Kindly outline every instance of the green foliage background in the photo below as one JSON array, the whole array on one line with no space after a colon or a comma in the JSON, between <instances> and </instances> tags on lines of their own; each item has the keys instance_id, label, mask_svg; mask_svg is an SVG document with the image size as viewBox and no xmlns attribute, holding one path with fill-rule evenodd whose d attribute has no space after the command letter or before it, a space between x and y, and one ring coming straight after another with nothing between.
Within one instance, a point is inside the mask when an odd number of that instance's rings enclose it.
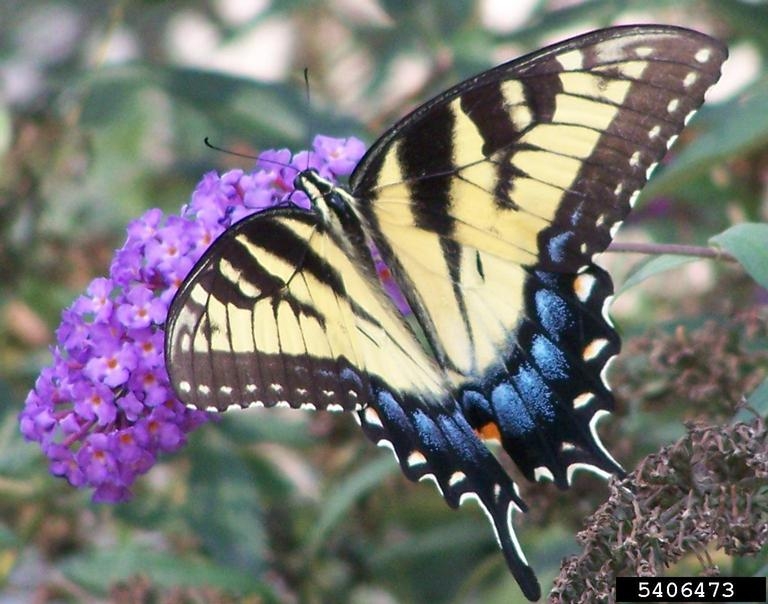
<instances>
[{"instance_id":1,"label":"green foliage background","mask_svg":"<svg viewBox=\"0 0 768 604\"><path fill-rule=\"evenodd\" d=\"M657 404L677 373L639 380L648 361L632 341L643 342L651 328L660 342L683 329L692 334L712 321L726 329L731 316L752 313L764 324L768 279L767 191L768 175L768 82L763 65L768 57L768 7L765 2L639 1L536 2L522 28L500 34L482 26L475 1L378 2L382 18L370 21L340 3L283 1L240 23L222 18L217 2L7 0L0 5L0 71L7 85L13 69L33 68L41 83L36 93L20 100L0 97L0 521L0 602L163 601L228 602L513 602L521 599L479 509L449 510L431 486L407 484L388 452L378 451L363 438L350 418L273 410L233 413L195 433L184 451L166 460L138 483L133 502L117 506L91 505L88 496L49 476L40 452L20 438L15 419L40 368L51 361L48 351L60 312L95 277L106 273L112 250L122 243L126 223L154 205L176 213L206 170L250 166L248 161L212 151L201 144L205 135L227 148L254 155L262 148L305 148L314 133L360 137L369 142L398 115L460 79L560 37L620 22L655 22L694 26L723 39L732 49L749 47L759 61L757 77L726 101L705 106L648 187L625 231L638 239L715 246L733 253L740 263L698 260L670 273L669 257L655 258L634 275L643 284L621 293L613 313L628 345L616 364L621 379L618 413L601 428L610 448L630 472L642 458L684 435L683 420L730 421L725 412L702 407L684 397L671 404ZM228 43L275 18L293 26L293 63L284 81L268 83L179 65L164 46L168 29L182 11L201 17ZM579 551L574 535L607 495L607 487L597 478L580 475L573 490L562 494L550 486L521 486L534 508L520 523L521 542L547 590L564 557ZM737 389L764 416L768 413L765 358L741 369L740 362L766 346L765 335L757 335L735 356ZM39 18L62 10L77 22L78 39L52 58L33 53ZM428 79L394 102L388 102L392 71L404 56L427 63ZM128 31L141 49L139 60L118 64L99 62L99 48ZM725 574L766 574L768 553L732 560L713 547L710 552ZM622 279L637 263L637 258L608 253L607 264ZM350 56L367 65L367 75L338 73ZM681 562L680 573L697 571L696 557ZM301 73L309 67L311 99L308 103ZM765 504L765 483L754 494ZM269 55L249 59L269 63Z\"/></svg>"}]
</instances>

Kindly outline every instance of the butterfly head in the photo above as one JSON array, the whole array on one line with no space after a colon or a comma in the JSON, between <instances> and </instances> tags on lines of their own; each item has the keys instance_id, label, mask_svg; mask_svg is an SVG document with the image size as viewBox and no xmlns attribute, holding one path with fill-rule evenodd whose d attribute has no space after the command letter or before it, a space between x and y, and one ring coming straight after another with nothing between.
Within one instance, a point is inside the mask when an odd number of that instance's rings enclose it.
<instances>
[{"instance_id":1,"label":"butterfly head","mask_svg":"<svg viewBox=\"0 0 768 604\"><path fill-rule=\"evenodd\" d=\"M308 168L297 173L293 183L295 189L305 192L311 200L324 197L332 192L335 187L331 182L321 177L318 171L314 168Z\"/></svg>"},{"instance_id":2,"label":"butterfly head","mask_svg":"<svg viewBox=\"0 0 768 604\"><path fill-rule=\"evenodd\" d=\"M306 194L310 201L311 206L319 215L324 224L329 225L334 223L334 217L346 224L353 213L352 208L355 202L350 195L331 181L321 176L315 168L308 168L299 172L294 179L294 188Z\"/></svg>"}]
</instances>

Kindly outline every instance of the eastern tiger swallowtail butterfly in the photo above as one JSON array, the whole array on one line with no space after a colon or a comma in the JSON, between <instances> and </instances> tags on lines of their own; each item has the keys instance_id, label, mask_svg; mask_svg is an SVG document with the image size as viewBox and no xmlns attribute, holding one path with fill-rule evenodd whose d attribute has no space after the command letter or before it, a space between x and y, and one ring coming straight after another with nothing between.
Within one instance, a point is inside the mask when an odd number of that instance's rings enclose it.
<instances>
[{"instance_id":1,"label":"eastern tiger swallowtail butterfly","mask_svg":"<svg viewBox=\"0 0 768 604\"><path fill-rule=\"evenodd\" d=\"M693 31L668 26L629 26L601 30L556 44L467 79L416 109L380 136L355 168L346 191L309 169L296 175L295 186L310 196L311 210L288 205L260 212L233 225L215 241L180 287L170 309L166 329L166 364L177 395L191 407L216 411L256 405L353 411L369 439L392 448L404 473L410 480L432 479L451 508L474 498L489 518L512 574L529 600L540 598L540 586L515 537L512 512L527 510L516 486L482 440L497 440L529 481L547 477L561 488L569 487L574 469L585 468L606 475L623 471L601 444L594 425L615 404L601 373L621 344L604 310L613 290L608 274L593 263L593 256L606 248L650 174L717 79L727 51L719 42ZM380 285L370 251L372 244L380 253L410 305L415 321L407 322Z\"/></svg>"}]
</instances>

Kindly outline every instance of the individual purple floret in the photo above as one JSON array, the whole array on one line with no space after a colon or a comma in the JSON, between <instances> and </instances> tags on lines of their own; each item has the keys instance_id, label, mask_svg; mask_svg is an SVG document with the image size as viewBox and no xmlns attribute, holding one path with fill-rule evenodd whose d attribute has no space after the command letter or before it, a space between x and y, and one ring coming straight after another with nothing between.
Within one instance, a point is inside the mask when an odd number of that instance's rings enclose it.
<instances>
[{"instance_id":1,"label":"individual purple floret","mask_svg":"<svg viewBox=\"0 0 768 604\"><path fill-rule=\"evenodd\" d=\"M292 189L296 172L311 167L330 179L348 175L365 150L360 140L316 137L313 152L267 151L261 154L254 173L235 170L220 175L212 171L202 178L180 216L165 216L161 210L153 209L128 225L126 243L115 253L108 277L94 279L85 292L63 314L52 351L53 363L42 370L19 416L21 432L29 440L39 443L54 475L65 477L73 486L93 489L93 501L116 502L128 499L135 479L150 469L160 453L176 451L186 443L186 435L209 418L205 412L187 409L171 390L163 357L164 323L174 293L208 246L232 223L248 215L288 200L309 209L307 196Z\"/></svg>"}]
</instances>

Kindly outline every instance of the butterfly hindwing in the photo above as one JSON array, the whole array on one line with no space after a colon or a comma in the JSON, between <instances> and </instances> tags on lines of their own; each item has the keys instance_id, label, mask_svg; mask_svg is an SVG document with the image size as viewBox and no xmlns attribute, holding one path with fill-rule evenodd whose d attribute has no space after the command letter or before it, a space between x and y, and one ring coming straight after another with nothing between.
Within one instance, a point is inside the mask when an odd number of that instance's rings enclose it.
<instances>
[{"instance_id":1,"label":"butterfly hindwing","mask_svg":"<svg viewBox=\"0 0 768 604\"><path fill-rule=\"evenodd\" d=\"M374 402L370 407L357 413L364 432L373 442L390 447L397 458L405 475L413 481L431 479L451 507L457 507L470 498L478 504L488 517L511 571L527 598L537 600L540 596L540 586L519 545L513 525L513 513L527 509L514 484L497 460L478 438L461 411L449 399L440 404L424 405L422 401L405 394L399 398L386 388L374 388Z\"/></svg>"},{"instance_id":2,"label":"butterfly hindwing","mask_svg":"<svg viewBox=\"0 0 768 604\"><path fill-rule=\"evenodd\" d=\"M603 474L622 474L621 468L605 450L595 431L595 420L613 409L613 399L600 374L607 361L619 351L619 337L601 313L607 298L612 292L610 277L599 267L592 265L577 275L533 271L526 281L524 296L525 313L502 364L487 372L482 380L471 381L461 389L461 406L468 421L479 433L490 439L498 440L529 481L545 476L564 489L570 484L573 470L586 467Z\"/></svg>"}]
</instances>

